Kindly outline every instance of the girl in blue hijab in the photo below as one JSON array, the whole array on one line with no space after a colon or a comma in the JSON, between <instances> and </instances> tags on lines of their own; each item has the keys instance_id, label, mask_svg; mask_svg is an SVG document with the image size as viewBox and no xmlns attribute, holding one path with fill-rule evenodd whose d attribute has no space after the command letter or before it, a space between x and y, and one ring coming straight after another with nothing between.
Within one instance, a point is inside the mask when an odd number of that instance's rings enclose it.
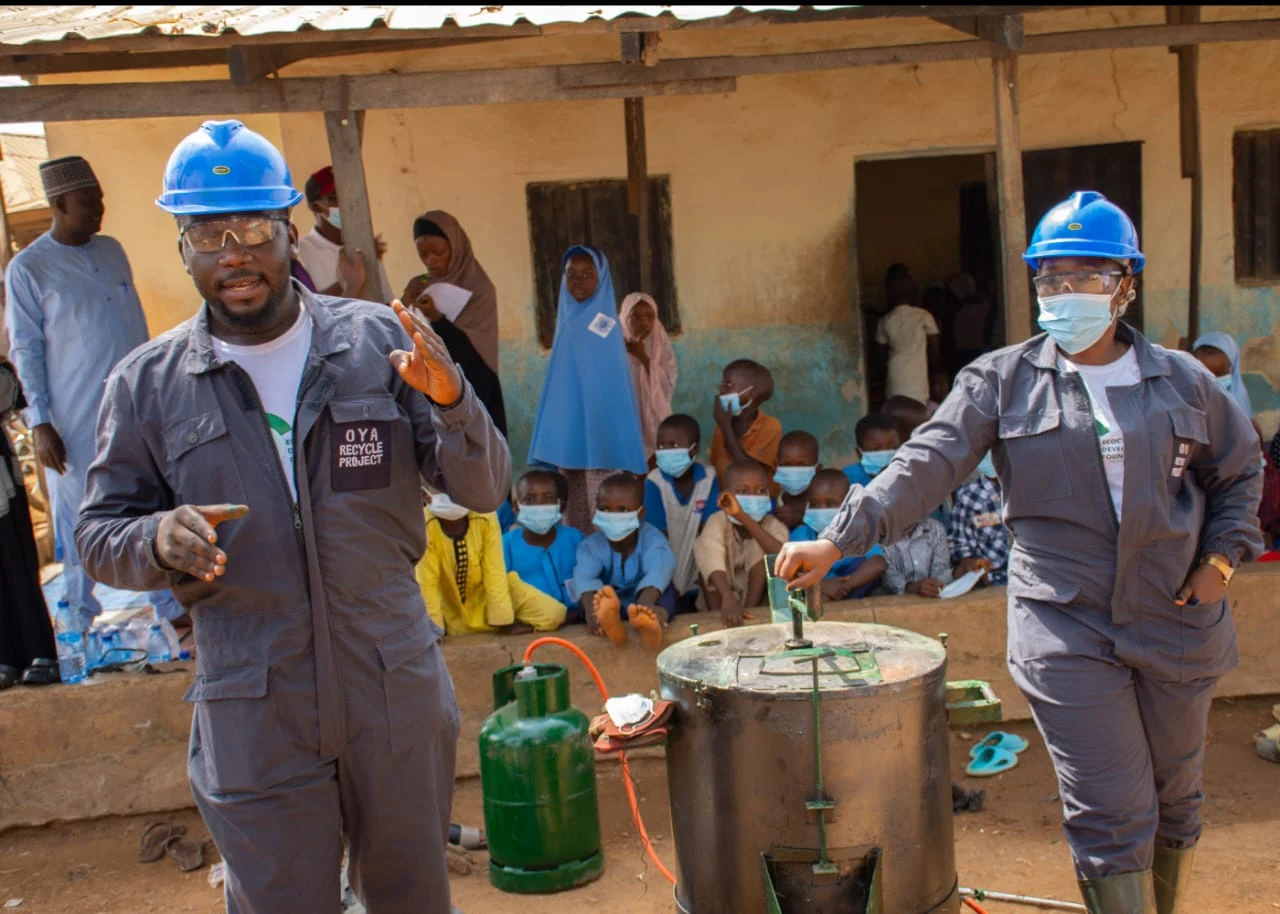
<instances>
[{"instance_id":1,"label":"girl in blue hijab","mask_svg":"<svg viewBox=\"0 0 1280 914\"><path fill-rule=\"evenodd\" d=\"M1201 335L1194 343L1193 354L1207 368L1232 396L1245 412L1246 416L1252 418L1252 408L1250 398L1243 382L1240 367L1240 350L1234 338L1225 332L1214 331Z\"/></svg>"},{"instance_id":2,"label":"girl in blue hijab","mask_svg":"<svg viewBox=\"0 0 1280 914\"><path fill-rule=\"evenodd\" d=\"M602 252L577 244L563 255L564 273L559 294L555 336L532 435L529 463L559 469L567 478L570 485L565 521L585 534L591 534L597 487L607 476L622 469L642 476L647 470L639 413L607 258Z\"/></svg>"}]
</instances>

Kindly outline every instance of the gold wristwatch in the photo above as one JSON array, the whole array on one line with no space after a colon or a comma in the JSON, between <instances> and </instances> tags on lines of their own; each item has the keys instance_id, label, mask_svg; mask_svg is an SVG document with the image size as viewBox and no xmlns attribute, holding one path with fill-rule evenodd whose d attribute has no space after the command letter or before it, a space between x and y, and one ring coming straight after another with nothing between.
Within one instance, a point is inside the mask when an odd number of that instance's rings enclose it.
<instances>
[{"instance_id":1,"label":"gold wristwatch","mask_svg":"<svg viewBox=\"0 0 1280 914\"><path fill-rule=\"evenodd\" d=\"M1217 554L1210 553L1203 556L1200 561L1200 565L1209 565L1216 569L1223 577L1224 581L1224 586L1229 586L1235 570L1225 558Z\"/></svg>"}]
</instances>

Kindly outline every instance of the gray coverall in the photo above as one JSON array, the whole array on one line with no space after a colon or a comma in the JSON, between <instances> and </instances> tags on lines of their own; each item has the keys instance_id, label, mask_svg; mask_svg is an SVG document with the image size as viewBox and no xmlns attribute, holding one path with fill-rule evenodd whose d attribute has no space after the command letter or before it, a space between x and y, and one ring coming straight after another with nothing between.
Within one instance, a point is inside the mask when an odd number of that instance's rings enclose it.
<instances>
[{"instance_id":1,"label":"gray coverall","mask_svg":"<svg viewBox=\"0 0 1280 914\"><path fill-rule=\"evenodd\" d=\"M295 472L299 497L296 509L255 388L242 368L219 360L211 347L207 311L134 351L110 375L98 424L98 450L76 534L86 566L94 578L137 591L170 587L194 619L198 671L186 698L195 703L188 773L198 806L228 866L226 900L230 914L338 914L344 836L350 851L352 884L371 914L449 914L450 902L445 856L459 719L453 688L413 570L425 547L420 477L477 511L494 511L506 496L510 471L509 449L468 384L460 402L444 410L404 383L387 358L390 351L413 346L389 307L311 294L299 290L315 326L297 404ZM218 544L229 556L225 575L210 583L159 568L153 546L160 515L178 505L247 504L248 516L218 526Z\"/></svg>"},{"instance_id":2,"label":"gray coverall","mask_svg":"<svg viewBox=\"0 0 1280 914\"><path fill-rule=\"evenodd\" d=\"M1163 349L1121 322L1117 336L1133 344L1141 375L1140 384L1106 392L1125 441L1123 515L1117 525L1086 390L1078 375L1059 371L1055 344L1044 335L981 357L961 371L950 395L867 488L855 486L825 535L848 556L894 542L970 474L989 448L1002 486L1004 523L1014 535L1008 574L1008 663L1052 755L1063 801L1065 832L1082 879L1150 869L1155 846L1192 847L1199 838L1203 753L1210 700L1216 681L1239 661L1228 602L1178 608L1174 597L1204 552L1222 553L1235 565L1253 559L1263 546L1256 519L1262 481L1256 432L1236 403L1189 354Z\"/></svg>"}]
</instances>

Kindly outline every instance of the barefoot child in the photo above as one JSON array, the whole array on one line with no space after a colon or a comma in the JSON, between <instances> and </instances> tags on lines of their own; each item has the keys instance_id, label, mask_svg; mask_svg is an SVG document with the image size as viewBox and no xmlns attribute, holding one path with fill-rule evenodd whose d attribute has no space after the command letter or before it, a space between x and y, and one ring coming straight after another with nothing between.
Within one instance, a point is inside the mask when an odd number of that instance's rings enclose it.
<instances>
[{"instance_id":1,"label":"barefoot child","mask_svg":"<svg viewBox=\"0 0 1280 914\"><path fill-rule=\"evenodd\" d=\"M516 525L503 536L503 552L509 576L568 607L566 622L581 622L581 612L572 596L572 581L578 548L583 538L579 531L561 522L568 496L568 481L556 471L534 469L522 476L516 487Z\"/></svg>"},{"instance_id":2,"label":"barefoot child","mask_svg":"<svg viewBox=\"0 0 1280 914\"><path fill-rule=\"evenodd\" d=\"M753 361L744 359L732 362L724 369L720 389L713 407L713 415L716 427L712 440L710 456L722 489L726 488L724 473L732 462L754 459L767 469L767 478L771 478L777 466L777 457L781 434L781 423L760 409L771 396L774 388L773 379L767 368ZM778 490L770 484L770 494L776 496Z\"/></svg>"},{"instance_id":3,"label":"barefoot child","mask_svg":"<svg viewBox=\"0 0 1280 914\"><path fill-rule=\"evenodd\" d=\"M821 466L819 459L819 443L816 437L806 431L794 430L781 437L777 457L778 467L772 480L781 490L774 513L781 522L792 532L803 523L803 517L807 502L807 493L811 483Z\"/></svg>"},{"instance_id":4,"label":"barefoot child","mask_svg":"<svg viewBox=\"0 0 1280 914\"><path fill-rule=\"evenodd\" d=\"M815 541L834 519L851 485L843 472L832 468L820 470L815 476L808 491L803 523L791 531L790 541ZM865 556L843 558L834 565L822 582L822 596L829 600L859 599L865 596L884 573L886 566L885 553L877 544Z\"/></svg>"},{"instance_id":5,"label":"barefoot child","mask_svg":"<svg viewBox=\"0 0 1280 914\"><path fill-rule=\"evenodd\" d=\"M748 616L746 610L764 605L766 576L763 559L766 554L776 554L789 535L784 524L769 513L770 500L768 488L769 473L756 461L737 461L727 466L724 476L726 490L719 499L720 511L709 518L695 544L695 554L698 570L706 585L706 602L710 611L719 612L725 626L739 626Z\"/></svg>"},{"instance_id":6,"label":"barefoot child","mask_svg":"<svg viewBox=\"0 0 1280 914\"><path fill-rule=\"evenodd\" d=\"M607 477L599 488L596 511L593 521L598 531L584 539L579 547L574 575L574 587L592 634L606 635L614 644L623 644L627 639L624 619L638 631L646 648L657 651L661 646L663 630L675 609L675 591L671 584L676 562L665 537L652 526L644 522L644 489L641 479L624 472Z\"/></svg>"},{"instance_id":7,"label":"barefoot child","mask_svg":"<svg viewBox=\"0 0 1280 914\"><path fill-rule=\"evenodd\" d=\"M555 599L526 586L511 587L504 562L501 535L496 514L479 514L454 503L445 493L432 495L426 515L427 548L415 571L431 618L449 635L494 631L504 634L519 634L535 630L550 631L560 628L565 616L565 607Z\"/></svg>"},{"instance_id":8,"label":"barefoot child","mask_svg":"<svg viewBox=\"0 0 1280 914\"><path fill-rule=\"evenodd\" d=\"M700 430L695 418L685 414L675 414L661 421L656 434L656 469L649 473L645 483L645 521L667 536L676 564L673 583L677 597L692 609L698 592L698 577L694 554L694 543L706 519L717 511L716 502L720 493L718 481L696 457L700 448Z\"/></svg>"}]
</instances>

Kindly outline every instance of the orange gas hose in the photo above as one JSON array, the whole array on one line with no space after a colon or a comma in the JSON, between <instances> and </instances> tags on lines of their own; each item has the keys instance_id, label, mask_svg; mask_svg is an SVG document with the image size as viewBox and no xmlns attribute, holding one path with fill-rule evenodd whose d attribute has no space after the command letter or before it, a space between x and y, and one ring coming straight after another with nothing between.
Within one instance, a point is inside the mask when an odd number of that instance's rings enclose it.
<instances>
[{"instance_id":1,"label":"orange gas hose","mask_svg":"<svg viewBox=\"0 0 1280 914\"><path fill-rule=\"evenodd\" d=\"M644 825L640 811L634 782L627 757L625 752L619 752L622 774L633 818L643 845L648 855L662 875L674 886L677 881L675 876L670 872L657 855ZM535 650L541 646L554 645L567 649L581 661L591 675L602 698L607 701L609 697L608 691L596 667L583 651L571 642L557 637L543 637L535 640L526 648L523 659L524 663L529 664Z\"/></svg>"},{"instance_id":2,"label":"orange gas hose","mask_svg":"<svg viewBox=\"0 0 1280 914\"><path fill-rule=\"evenodd\" d=\"M965 897L963 900L965 904L978 914L987 914L986 910L974 900L969 897Z\"/></svg>"}]
</instances>

